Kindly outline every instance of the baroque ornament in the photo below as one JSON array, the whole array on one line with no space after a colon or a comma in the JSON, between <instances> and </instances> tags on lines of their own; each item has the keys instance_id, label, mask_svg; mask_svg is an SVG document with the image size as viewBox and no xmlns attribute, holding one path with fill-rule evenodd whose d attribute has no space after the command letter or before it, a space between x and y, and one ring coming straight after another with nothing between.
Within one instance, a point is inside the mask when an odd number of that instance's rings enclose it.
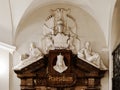
<instances>
[{"instance_id":1,"label":"baroque ornament","mask_svg":"<svg viewBox=\"0 0 120 90\"><path fill-rule=\"evenodd\" d=\"M80 41L76 33L77 26L74 18L70 15L70 11L71 11L70 9L58 8L55 10L51 10L51 15L47 17L49 18L46 19L46 21L44 25L46 28L43 33L44 33L44 36L45 40L43 41L47 41L46 44L46 51L48 54L49 50L60 49L69 49L73 51L73 52L77 52L78 51L80 47L77 46L80 46ZM74 43L74 42L78 42L79 43ZM69 24L72 23L72 25ZM49 45L48 43L49 41Z\"/></svg>"}]
</instances>

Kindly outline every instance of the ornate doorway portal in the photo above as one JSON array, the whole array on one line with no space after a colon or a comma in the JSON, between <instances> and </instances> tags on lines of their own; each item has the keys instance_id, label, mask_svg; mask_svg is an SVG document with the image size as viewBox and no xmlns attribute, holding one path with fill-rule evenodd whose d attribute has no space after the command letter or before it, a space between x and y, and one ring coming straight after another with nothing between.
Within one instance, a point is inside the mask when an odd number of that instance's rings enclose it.
<instances>
[{"instance_id":1,"label":"ornate doorway portal","mask_svg":"<svg viewBox=\"0 0 120 90\"><path fill-rule=\"evenodd\" d=\"M44 53L40 51L40 49L36 47L34 43L31 43L30 48L30 55L26 54L21 55L21 62L14 69L14 70L17 75L21 80L21 90L75 90L77 86L78 87L82 90L100 90L100 81L107 69L104 65L101 59L99 54L92 51L91 53L91 49L90 44L89 42L85 43L85 46L82 50L80 47L80 40L76 32L76 25L75 20L70 14L70 9L58 8L56 10L52 10L52 11L51 15L47 18L45 24L44 24L47 29L48 27L48 33L46 30L44 33L44 39L42 43L44 43ZM74 27L72 27L69 24L71 21Z\"/></svg>"}]
</instances>

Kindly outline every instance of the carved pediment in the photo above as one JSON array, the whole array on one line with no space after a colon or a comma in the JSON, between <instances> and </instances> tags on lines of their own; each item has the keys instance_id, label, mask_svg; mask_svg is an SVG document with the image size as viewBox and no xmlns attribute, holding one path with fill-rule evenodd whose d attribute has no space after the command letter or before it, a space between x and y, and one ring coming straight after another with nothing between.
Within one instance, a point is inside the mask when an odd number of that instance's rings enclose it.
<instances>
[{"instance_id":1,"label":"carved pediment","mask_svg":"<svg viewBox=\"0 0 120 90\"><path fill-rule=\"evenodd\" d=\"M71 50L63 50L59 49L61 50L52 50L48 53L50 54L45 55L44 58L41 59L36 62L33 63L20 70L16 70L14 71L18 74L17 75L21 80L21 88L23 88L25 85L26 87L30 86L25 83L22 83L23 81L25 82L29 82L29 79L33 86L33 88L35 88L38 86L57 87L55 88L62 87L60 88L71 87L80 85L86 86L88 88L87 86L90 86L89 88L93 88L99 87L100 83L100 80L103 76L105 72L105 70L101 70L93 65L81 59L77 58L77 55L74 55ZM68 67L64 72L60 73L55 70L53 68L57 61L56 60L60 53L62 57L63 56L65 56L61 58L65 60L64 61L65 65ZM89 85L91 85L90 81L91 83L92 81L92 86ZM22 89L24 90L26 90L27 89ZM28 81L26 81L27 79ZM37 89L33 89L35 90Z\"/></svg>"},{"instance_id":2,"label":"carved pediment","mask_svg":"<svg viewBox=\"0 0 120 90\"><path fill-rule=\"evenodd\" d=\"M37 70L41 70L44 66L45 68L45 58L44 58L37 60L37 61L32 63L25 67L19 70L15 69L14 71L19 74L32 73L36 72Z\"/></svg>"},{"instance_id":3,"label":"carved pediment","mask_svg":"<svg viewBox=\"0 0 120 90\"><path fill-rule=\"evenodd\" d=\"M102 70L93 65L92 65L84 60L77 58L76 63L77 64L75 64L77 68L79 68L78 72L81 71L83 75L87 77L90 77L95 76L93 77L97 76L98 78L98 76L102 77L104 74L106 70Z\"/></svg>"}]
</instances>

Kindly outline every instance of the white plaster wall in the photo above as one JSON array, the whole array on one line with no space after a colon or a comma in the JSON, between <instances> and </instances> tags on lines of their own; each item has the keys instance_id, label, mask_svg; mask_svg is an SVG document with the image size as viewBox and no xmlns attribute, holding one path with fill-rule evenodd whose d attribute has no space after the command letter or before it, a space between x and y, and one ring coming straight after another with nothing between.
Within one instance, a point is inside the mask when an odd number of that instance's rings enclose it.
<instances>
[{"instance_id":1,"label":"white plaster wall","mask_svg":"<svg viewBox=\"0 0 120 90\"><path fill-rule=\"evenodd\" d=\"M112 31L111 31L111 49L113 51L117 46L120 43L120 25L119 25L120 24L120 6L118 6L118 5L115 7L114 14L113 14L113 22L112 23L114 24L112 25ZM119 2L120 3L120 2ZM119 5L120 5L120 4Z\"/></svg>"},{"instance_id":2,"label":"white plaster wall","mask_svg":"<svg viewBox=\"0 0 120 90\"><path fill-rule=\"evenodd\" d=\"M45 7L40 7L36 9L31 12L27 13L21 21L21 22L18 27L16 39L15 42L17 43L15 43L17 47L17 52L16 52L14 57L13 64L14 65L18 64L20 60L20 58L19 58L22 53L28 52L29 48L29 44L34 41L36 43L37 47L41 48L42 32L44 31L43 26L45 20L48 15L50 15L49 11L50 9L54 9L62 7L67 8L71 8L71 15L76 19L77 25L78 26L77 33L81 41L81 47L83 47L85 41L89 41L93 44L92 45L93 50L100 53L102 59L106 66L108 66L108 52L103 52L102 49L107 47L105 40L104 34L101 29L99 25L97 23L94 18L82 9L78 7L72 6L74 5L64 4L51 4L53 5L43 6ZM102 80L102 90L108 90L108 71L105 76ZM13 90L17 89L20 83L16 77L15 73L12 74L14 74L13 79L14 82L18 82L13 84Z\"/></svg>"},{"instance_id":3,"label":"white plaster wall","mask_svg":"<svg viewBox=\"0 0 120 90\"><path fill-rule=\"evenodd\" d=\"M9 52L0 48L0 70L1 68L0 73L0 89L3 90L9 90Z\"/></svg>"},{"instance_id":4,"label":"white plaster wall","mask_svg":"<svg viewBox=\"0 0 120 90\"><path fill-rule=\"evenodd\" d=\"M19 53L15 51L12 57L11 56L12 60L11 67L12 65L10 75L11 77L10 78L11 82L10 80L10 86L9 90L20 90L21 89L20 86L21 83L19 82L21 82L19 78L18 79L17 74L15 74L14 70L14 66L15 66L17 62L17 65L20 61L20 54Z\"/></svg>"},{"instance_id":5,"label":"white plaster wall","mask_svg":"<svg viewBox=\"0 0 120 90\"><path fill-rule=\"evenodd\" d=\"M13 26L13 34L15 34L15 31L18 24L21 18L25 11L33 0L10 0L11 10L12 14Z\"/></svg>"},{"instance_id":6,"label":"white plaster wall","mask_svg":"<svg viewBox=\"0 0 120 90\"><path fill-rule=\"evenodd\" d=\"M0 0L0 41L4 42L5 43L12 44L12 30L11 17L9 4L9 0Z\"/></svg>"},{"instance_id":7,"label":"white plaster wall","mask_svg":"<svg viewBox=\"0 0 120 90\"><path fill-rule=\"evenodd\" d=\"M111 13L111 12L114 7L113 6L116 1L117 0L92 0L90 1L91 5L92 8L95 13L94 19L95 17L98 22L101 28L104 33L106 39L106 43L109 47L109 43L108 45L109 41L110 38L109 35L110 27L109 29L110 25L109 27L110 23L110 19L112 15L110 15L114 13Z\"/></svg>"}]
</instances>

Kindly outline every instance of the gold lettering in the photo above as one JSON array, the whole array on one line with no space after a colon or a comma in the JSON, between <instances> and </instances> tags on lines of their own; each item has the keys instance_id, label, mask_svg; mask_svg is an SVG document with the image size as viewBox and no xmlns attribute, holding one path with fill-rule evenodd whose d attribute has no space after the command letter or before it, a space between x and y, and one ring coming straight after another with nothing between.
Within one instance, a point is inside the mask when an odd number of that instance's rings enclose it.
<instances>
[{"instance_id":1,"label":"gold lettering","mask_svg":"<svg viewBox=\"0 0 120 90\"><path fill-rule=\"evenodd\" d=\"M73 81L73 77L69 76L70 77L62 76L54 76L54 77L50 75L48 76L48 80L53 81L66 82L72 82Z\"/></svg>"}]
</instances>

